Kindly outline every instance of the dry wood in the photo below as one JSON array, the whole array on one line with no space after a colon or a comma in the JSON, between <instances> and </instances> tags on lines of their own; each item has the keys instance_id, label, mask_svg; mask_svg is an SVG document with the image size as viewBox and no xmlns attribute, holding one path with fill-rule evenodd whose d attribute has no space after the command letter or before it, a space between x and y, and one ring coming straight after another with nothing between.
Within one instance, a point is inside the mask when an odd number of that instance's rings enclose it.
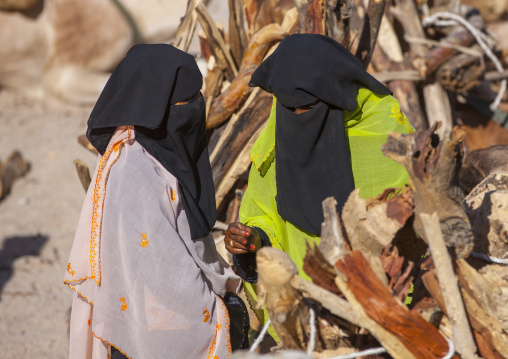
<instances>
[{"instance_id":1,"label":"dry wood","mask_svg":"<svg viewBox=\"0 0 508 359\"><path fill-rule=\"evenodd\" d=\"M258 306L266 308L270 316L274 328L282 342L287 349L302 349L308 341L308 334L305 328L309 321L309 310L300 293L293 288L290 283L291 278L297 274L298 270L287 254L278 249L271 247L264 247L258 251L256 256L258 276Z\"/></svg>"},{"instance_id":2,"label":"dry wood","mask_svg":"<svg viewBox=\"0 0 508 359\"><path fill-rule=\"evenodd\" d=\"M287 11L294 7L294 3L293 0L245 0L244 5L244 10L247 27L247 35L249 39L258 31L263 27L269 24L274 23L281 24L285 16Z\"/></svg>"},{"instance_id":3,"label":"dry wood","mask_svg":"<svg viewBox=\"0 0 508 359\"><path fill-rule=\"evenodd\" d=\"M415 3L413 0L395 0L396 6L390 8L390 12L401 24L404 30L404 32L407 36L424 39L425 35ZM426 47L420 44L410 44L411 52L412 56L424 56L428 51Z\"/></svg>"},{"instance_id":4,"label":"dry wood","mask_svg":"<svg viewBox=\"0 0 508 359\"><path fill-rule=\"evenodd\" d=\"M4 198L10 191L15 180L20 177L24 176L28 171L30 167L28 163L23 158L22 154L16 150L11 153L0 166L0 199Z\"/></svg>"},{"instance_id":5,"label":"dry wood","mask_svg":"<svg viewBox=\"0 0 508 359\"><path fill-rule=\"evenodd\" d=\"M371 269L367 261L359 251L353 251L337 262L336 267L339 272L336 282L340 289L345 295L353 309L364 325L387 350L390 355L395 358L442 358L448 351L448 345L446 341L433 326L415 313L409 312L400 302L393 298L389 290L377 277Z\"/></svg>"},{"instance_id":6,"label":"dry wood","mask_svg":"<svg viewBox=\"0 0 508 359\"><path fill-rule=\"evenodd\" d=\"M328 263L336 263L336 261L349 252L349 247L343 233L343 227L337 212L337 202L332 196L323 201L323 205L324 221L321 227L321 239L319 245L319 250L326 259Z\"/></svg>"},{"instance_id":7,"label":"dry wood","mask_svg":"<svg viewBox=\"0 0 508 359\"><path fill-rule=\"evenodd\" d=\"M466 210L471 222L475 239L475 251L489 255L498 258L508 258L508 173L492 173L479 184L473 190L466 198L464 202Z\"/></svg>"},{"instance_id":8,"label":"dry wood","mask_svg":"<svg viewBox=\"0 0 508 359\"><path fill-rule=\"evenodd\" d=\"M483 72L483 69L481 65L480 58L466 54L460 54L453 57L442 65L436 72L435 76L437 81L446 89L458 93L467 91L480 84Z\"/></svg>"},{"instance_id":9,"label":"dry wood","mask_svg":"<svg viewBox=\"0 0 508 359\"><path fill-rule=\"evenodd\" d=\"M237 120L231 120L227 129L231 135L222 134L221 139L224 138L223 145L218 144L211 156L212 172L215 184L217 209L220 207L224 198L233 186L236 181L249 167L251 163L249 153L255 141L263 129L270 112L272 101L271 94L254 91L237 116Z\"/></svg>"},{"instance_id":10,"label":"dry wood","mask_svg":"<svg viewBox=\"0 0 508 359\"><path fill-rule=\"evenodd\" d=\"M421 77L426 78L433 74L437 69L440 66L447 60L456 54L456 50L450 47L437 47L427 52L425 55L421 55L413 61L413 65L420 73ZM456 26L446 38L440 41L447 44L464 46L468 46L472 44L474 40L473 36L467 29L462 26ZM484 28L484 23L480 15L472 15L468 20L475 28L480 29Z\"/></svg>"},{"instance_id":11,"label":"dry wood","mask_svg":"<svg viewBox=\"0 0 508 359\"><path fill-rule=\"evenodd\" d=\"M239 68L241 62L248 43L246 31L244 22L243 7L241 1L233 0L228 0L229 8L229 24L228 28L229 32L229 44L232 55L235 61L235 63Z\"/></svg>"},{"instance_id":12,"label":"dry wood","mask_svg":"<svg viewBox=\"0 0 508 359\"><path fill-rule=\"evenodd\" d=\"M231 223L240 221L239 220L239 211L241 202L245 191L240 189L236 189L235 191L235 195L233 199L229 204L226 215L226 223Z\"/></svg>"},{"instance_id":13,"label":"dry wood","mask_svg":"<svg viewBox=\"0 0 508 359\"><path fill-rule=\"evenodd\" d=\"M271 24L266 26L255 34L251 39L242 61L238 75L232 82L230 87L213 100L207 118L207 128L213 128L218 126L224 122L230 117L232 113L240 107L252 91L254 89L249 86L250 79L253 72L259 65L274 43L282 40L285 35L284 29L279 24Z\"/></svg>"},{"instance_id":14,"label":"dry wood","mask_svg":"<svg viewBox=\"0 0 508 359\"><path fill-rule=\"evenodd\" d=\"M477 351L469 324L461 294L459 289L457 277L454 272L452 264L441 230L439 216L435 212L430 215L426 213L422 213L418 214L422 224L425 238L428 244L431 252L440 286L447 314L453 329L453 339L457 352L464 358L476 358L476 351Z\"/></svg>"},{"instance_id":15,"label":"dry wood","mask_svg":"<svg viewBox=\"0 0 508 359\"><path fill-rule=\"evenodd\" d=\"M201 0L188 0L187 8L186 12L176 33L175 39L172 43L172 45L183 51L187 52L189 48L195 29L197 21L197 16L196 9L197 5L203 1Z\"/></svg>"},{"instance_id":16,"label":"dry wood","mask_svg":"<svg viewBox=\"0 0 508 359\"><path fill-rule=\"evenodd\" d=\"M37 5L43 1L41 0L0 0L0 10L5 11L24 11L29 10L36 6Z\"/></svg>"},{"instance_id":17,"label":"dry wood","mask_svg":"<svg viewBox=\"0 0 508 359\"><path fill-rule=\"evenodd\" d=\"M353 10L354 0L326 0L325 19L325 27L326 35L334 39L346 48L350 49L350 18Z\"/></svg>"},{"instance_id":18,"label":"dry wood","mask_svg":"<svg viewBox=\"0 0 508 359\"><path fill-rule=\"evenodd\" d=\"M231 54L219 29L215 24L208 11L203 3L196 4L195 10L198 15L198 18L203 29L210 44L210 47L219 67L225 70L225 73L228 80L231 81L237 76L238 70Z\"/></svg>"},{"instance_id":19,"label":"dry wood","mask_svg":"<svg viewBox=\"0 0 508 359\"><path fill-rule=\"evenodd\" d=\"M395 195L389 199L383 198L383 193L377 200L373 200L367 205L367 201L359 197L359 189L355 189L350 195L344 206L342 213L342 217L347 234L353 250L360 250L364 253L370 253L375 256L379 256L387 245L390 244L398 230L402 228L406 221L412 214L413 200L410 194L406 191L399 195Z\"/></svg>"},{"instance_id":20,"label":"dry wood","mask_svg":"<svg viewBox=\"0 0 508 359\"><path fill-rule=\"evenodd\" d=\"M462 259L457 261L457 267L458 275L468 315L472 326L475 330L475 338L482 356L486 358L499 358L508 359L508 334L504 332L502 323L496 317L494 309L491 308L492 302L484 299L482 292L478 292L479 287L483 289L487 289L485 278L469 265L465 260ZM491 292L495 292L494 288L490 288Z\"/></svg>"},{"instance_id":21,"label":"dry wood","mask_svg":"<svg viewBox=\"0 0 508 359\"><path fill-rule=\"evenodd\" d=\"M74 163L76 167L77 173L81 183L85 191L85 193L88 189L91 182L91 177L89 167L82 160L78 159L77 158L74 162Z\"/></svg>"},{"instance_id":22,"label":"dry wood","mask_svg":"<svg viewBox=\"0 0 508 359\"><path fill-rule=\"evenodd\" d=\"M324 0L294 0L298 11L300 22L300 33L307 33L324 34L324 18L323 14L324 10L323 6Z\"/></svg>"},{"instance_id":23,"label":"dry wood","mask_svg":"<svg viewBox=\"0 0 508 359\"><path fill-rule=\"evenodd\" d=\"M437 123L429 129L406 135L390 132L387 142L382 146L382 150L385 155L402 164L408 172L410 177L409 181L415 204L415 212L416 216L414 226L415 231L419 237L425 239L424 230L418 213L430 213L437 212L440 219L441 226L447 246L454 247L458 257L468 257L473 247L473 238L469 221L461 204L464 196L457 177L461 162L462 155L460 145L465 133L458 128L454 128L450 136L440 142L436 133Z\"/></svg>"},{"instance_id":24,"label":"dry wood","mask_svg":"<svg viewBox=\"0 0 508 359\"><path fill-rule=\"evenodd\" d=\"M415 129L420 130L428 128L428 124L420 103L419 95L414 81L402 80L396 80L390 82L388 86L392 90L394 95L399 101L402 112L405 113L410 122ZM401 63L390 60L387 54L389 50L386 53L383 49L383 46L375 46L372 59L372 63L377 72L389 72L413 70L411 66L402 62ZM395 50L395 52L402 52L399 45L399 50Z\"/></svg>"},{"instance_id":25,"label":"dry wood","mask_svg":"<svg viewBox=\"0 0 508 359\"><path fill-rule=\"evenodd\" d=\"M370 0L367 8L367 12L364 20L364 24L358 47L355 56L360 59L360 60L366 69L370 62L374 49L384 12L386 1L384 0Z\"/></svg>"},{"instance_id":26,"label":"dry wood","mask_svg":"<svg viewBox=\"0 0 508 359\"><path fill-rule=\"evenodd\" d=\"M423 88L423 92L427 116L429 127L431 127L439 122L441 125L436 131L440 139L443 139L449 137L451 133L453 124L451 109L447 94L439 83L426 84Z\"/></svg>"},{"instance_id":27,"label":"dry wood","mask_svg":"<svg viewBox=\"0 0 508 359\"><path fill-rule=\"evenodd\" d=\"M300 292L304 292L306 296L319 303L333 314L350 322L358 326L362 326L362 322L355 314L350 304L344 299L337 296L323 288L304 279L296 275L290 281L291 285Z\"/></svg>"},{"instance_id":28,"label":"dry wood","mask_svg":"<svg viewBox=\"0 0 508 359\"><path fill-rule=\"evenodd\" d=\"M343 295L338 288L335 283L336 272L333 265L325 258L320 250L316 247L311 248L308 244L306 256L305 255L303 262L303 271L311 278L313 283L326 290L342 298ZM348 251L344 255L350 252ZM336 261L330 262L335 263Z\"/></svg>"}]
</instances>

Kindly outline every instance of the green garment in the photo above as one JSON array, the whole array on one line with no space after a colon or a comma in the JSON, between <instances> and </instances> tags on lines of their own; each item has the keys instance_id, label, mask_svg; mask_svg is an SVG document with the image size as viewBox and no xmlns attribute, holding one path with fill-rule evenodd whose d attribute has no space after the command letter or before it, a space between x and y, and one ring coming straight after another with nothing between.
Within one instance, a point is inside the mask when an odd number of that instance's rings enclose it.
<instances>
[{"instance_id":1,"label":"green garment","mask_svg":"<svg viewBox=\"0 0 508 359\"><path fill-rule=\"evenodd\" d=\"M359 188L361 198L374 197L391 187L395 188L402 187L408 183L408 174L403 166L384 156L381 151L381 146L386 142L389 131L404 133L410 133L414 131L406 117L401 111L397 99L390 95L379 96L362 87L357 94L357 107L354 112L344 111L345 128L349 143L355 188ZM276 197L275 148L275 125L276 117L275 106L276 100L274 96L272 109L266 127L256 141L250 153L253 165L250 171L247 190L244 195L240 209L240 221L249 226L256 226L263 230L270 239L272 246L283 250L291 257L303 278L310 279L302 270L303 260L306 253L306 242L319 244L320 237L304 231L281 218L277 211ZM246 293L253 310L257 298L254 285L245 282ZM255 312L262 324L266 321L267 314L260 311ZM270 330L273 337L274 332Z\"/></svg>"}]
</instances>

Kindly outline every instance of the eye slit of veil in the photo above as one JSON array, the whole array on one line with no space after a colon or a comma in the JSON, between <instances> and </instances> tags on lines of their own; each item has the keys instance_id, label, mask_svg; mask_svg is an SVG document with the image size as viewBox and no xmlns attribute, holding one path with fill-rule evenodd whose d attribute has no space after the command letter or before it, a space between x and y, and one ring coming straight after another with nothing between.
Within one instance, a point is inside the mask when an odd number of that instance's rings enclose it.
<instances>
[{"instance_id":1,"label":"eye slit of veil","mask_svg":"<svg viewBox=\"0 0 508 359\"><path fill-rule=\"evenodd\" d=\"M316 101L306 105L295 107L285 107L294 113L297 114L299 114L310 111L311 110L317 106L320 102L320 100L316 100Z\"/></svg>"},{"instance_id":2,"label":"eye slit of veil","mask_svg":"<svg viewBox=\"0 0 508 359\"><path fill-rule=\"evenodd\" d=\"M185 105L198 100L203 97L200 91L197 91L192 97L186 100L177 102L173 105Z\"/></svg>"}]
</instances>

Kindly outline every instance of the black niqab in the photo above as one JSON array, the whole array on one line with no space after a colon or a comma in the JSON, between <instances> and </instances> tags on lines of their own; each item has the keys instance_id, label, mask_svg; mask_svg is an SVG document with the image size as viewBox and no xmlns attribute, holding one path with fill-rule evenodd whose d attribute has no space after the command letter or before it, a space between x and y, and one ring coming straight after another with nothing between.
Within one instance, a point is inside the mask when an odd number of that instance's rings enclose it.
<instances>
[{"instance_id":1,"label":"black niqab","mask_svg":"<svg viewBox=\"0 0 508 359\"><path fill-rule=\"evenodd\" d=\"M276 199L278 211L282 218L312 234L320 235L323 218L322 202L326 197L334 196L341 210L351 191L355 188L345 127L343 110L354 111L357 106L356 97L360 88L364 87L380 95L391 93L388 89L365 71L360 61L341 45L329 37L313 34L297 34L285 38L274 52L258 68L251 77L251 86L258 86L277 97L275 141L277 194ZM319 100L319 104L309 111L298 115L289 109L310 104Z\"/></svg>"},{"instance_id":2,"label":"black niqab","mask_svg":"<svg viewBox=\"0 0 508 359\"><path fill-rule=\"evenodd\" d=\"M117 126L134 125L136 140L172 174L177 178L190 228L192 238L197 239L208 235L215 222L216 212L214 189L205 136L206 123L205 106L203 99L183 105L175 105L176 102L188 100L202 88L202 76L192 56L170 45L163 44L135 45L113 72L98 100L88 120L87 137L97 150L103 155Z\"/></svg>"}]
</instances>

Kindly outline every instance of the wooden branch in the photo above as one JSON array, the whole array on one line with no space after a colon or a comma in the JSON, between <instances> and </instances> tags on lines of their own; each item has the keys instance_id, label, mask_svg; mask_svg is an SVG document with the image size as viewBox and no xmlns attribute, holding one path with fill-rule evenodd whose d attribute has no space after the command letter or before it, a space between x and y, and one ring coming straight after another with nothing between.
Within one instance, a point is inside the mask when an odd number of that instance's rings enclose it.
<instances>
[{"instance_id":1,"label":"wooden branch","mask_svg":"<svg viewBox=\"0 0 508 359\"><path fill-rule=\"evenodd\" d=\"M479 273L464 260L461 259L457 261L458 276L465 302L466 308L471 324L475 331L475 338L481 354L484 358L508 358L508 335L504 330L502 323L496 318L496 309L494 304L486 295L488 293L495 293L496 289ZM489 291L484 294L485 288Z\"/></svg>"},{"instance_id":2,"label":"wooden branch","mask_svg":"<svg viewBox=\"0 0 508 359\"><path fill-rule=\"evenodd\" d=\"M426 38L416 6L413 0L395 0L396 6L389 9L391 14L400 22L406 35L414 38L418 38L422 39ZM424 45L412 43L414 44L410 44L411 52L412 56L424 56L428 50Z\"/></svg>"},{"instance_id":3,"label":"wooden branch","mask_svg":"<svg viewBox=\"0 0 508 359\"><path fill-rule=\"evenodd\" d=\"M345 228L353 250L360 250L365 253L370 253L375 256L379 256L387 245L390 244L398 230L402 228L408 218L412 215L413 199L409 193L394 196L390 199L372 201L368 207L366 200L359 197L359 189L355 189L350 195L344 206L342 213L342 217Z\"/></svg>"},{"instance_id":4,"label":"wooden branch","mask_svg":"<svg viewBox=\"0 0 508 359\"><path fill-rule=\"evenodd\" d=\"M218 28L213 21L208 11L203 3L197 4L195 9L198 15L198 18L203 29L210 44L211 49L219 67L223 68L229 81L233 80L233 78L237 76L238 72L237 68L229 50L227 47L224 39Z\"/></svg>"},{"instance_id":5,"label":"wooden branch","mask_svg":"<svg viewBox=\"0 0 508 359\"><path fill-rule=\"evenodd\" d=\"M296 7L299 15L300 23L300 33L307 33L324 34L323 1L324 0L295 0Z\"/></svg>"},{"instance_id":6,"label":"wooden branch","mask_svg":"<svg viewBox=\"0 0 508 359\"><path fill-rule=\"evenodd\" d=\"M392 296L387 287L381 283L371 269L367 261L359 251L353 251L337 262L336 267L339 272L336 282L364 326L387 350L390 355L395 358L442 358L448 351L448 345L446 341L432 325L415 313L410 312Z\"/></svg>"},{"instance_id":7,"label":"wooden branch","mask_svg":"<svg viewBox=\"0 0 508 359\"><path fill-rule=\"evenodd\" d=\"M78 159L77 158L74 162L74 163L76 167L77 173L81 183L85 191L85 193L88 189L91 182L91 177L89 167L82 160Z\"/></svg>"},{"instance_id":8,"label":"wooden branch","mask_svg":"<svg viewBox=\"0 0 508 359\"><path fill-rule=\"evenodd\" d=\"M430 76L447 60L456 54L456 50L450 47L438 47L428 51L425 55L421 55L413 60L413 65L420 73L421 77L426 78ZM447 44L463 46L466 47L471 45L474 41L474 37L467 29L462 26L456 26L446 38L440 41ZM472 15L468 20L472 25L478 29L481 29L485 26L480 14L477 15Z\"/></svg>"},{"instance_id":9,"label":"wooden branch","mask_svg":"<svg viewBox=\"0 0 508 359\"><path fill-rule=\"evenodd\" d=\"M232 82L230 87L213 100L207 118L207 128L213 128L218 126L224 122L242 105L253 89L249 84L251 76L254 71L259 65L274 43L282 40L285 35L284 29L279 24L271 24L266 26L255 34L251 39L247 50L244 55L238 76Z\"/></svg>"},{"instance_id":10,"label":"wooden branch","mask_svg":"<svg viewBox=\"0 0 508 359\"><path fill-rule=\"evenodd\" d=\"M453 57L442 65L440 67L435 74L436 80L447 90L458 93L465 92L480 84L483 76L483 69L480 58L466 54L460 54Z\"/></svg>"},{"instance_id":11,"label":"wooden branch","mask_svg":"<svg viewBox=\"0 0 508 359\"><path fill-rule=\"evenodd\" d=\"M450 103L447 94L439 83L426 84L423 88L423 95L424 95L426 111L429 125L431 127L439 122L441 124L436 131L436 133L441 140L450 136L452 130L453 122Z\"/></svg>"},{"instance_id":12,"label":"wooden branch","mask_svg":"<svg viewBox=\"0 0 508 359\"><path fill-rule=\"evenodd\" d=\"M335 263L343 256L348 253L350 249L343 234L343 227L337 212L337 203L334 197L329 197L323 201L323 205L324 221L321 227L321 239L319 245L319 251L329 263Z\"/></svg>"},{"instance_id":13,"label":"wooden branch","mask_svg":"<svg viewBox=\"0 0 508 359\"><path fill-rule=\"evenodd\" d=\"M228 0L229 8L229 24L228 28L229 32L229 44L231 51L233 57L235 61L235 64L239 67L248 44L247 36L244 21L243 9L240 2L236 0Z\"/></svg>"},{"instance_id":14,"label":"wooden branch","mask_svg":"<svg viewBox=\"0 0 508 359\"><path fill-rule=\"evenodd\" d=\"M16 150L11 153L0 166L0 199L4 198L10 191L15 180L25 175L28 171L30 167L29 163L24 160L22 154Z\"/></svg>"},{"instance_id":15,"label":"wooden branch","mask_svg":"<svg viewBox=\"0 0 508 359\"><path fill-rule=\"evenodd\" d=\"M454 247L458 256L467 258L473 247L473 238L469 221L462 206L463 192L458 181L458 169L461 163L461 143L464 137L464 131L454 127L451 136L440 142L436 133L437 123L428 130L415 132L408 135L404 135L397 133L390 133L387 141L382 147L383 154L404 165L410 176L410 187L415 203L415 218L414 229L419 237L425 239L423 227L418 213L430 213L437 212L441 222L441 226L447 246Z\"/></svg>"},{"instance_id":16,"label":"wooden branch","mask_svg":"<svg viewBox=\"0 0 508 359\"><path fill-rule=\"evenodd\" d=\"M366 69L370 61L373 53L384 12L386 0L370 0L367 9L367 13L364 20L364 24L358 47L355 56L358 57Z\"/></svg>"},{"instance_id":17,"label":"wooden branch","mask_svg":"<svg viewBox=\"0 0 508 359\"><path fill-rule=\"evenodd\" d=\"M453 328L453 339L457 351L463 359L476 358L476 348L467 317L461 294L459 290L457 278L453 270L452 264L443 237L440 226L439 217L435 211L433 214L421 213L419 215L423 228L425 237L432 255L440 287L442 292L447 315Z\"/></svg>"},{"instance_id":18,"label":"wooden branch","mask_svg":"<svg viewBox=\"0 0 508 359\"><path fill-rule=\"evenodd\" d=\"M258 251L256 257L258 276L258 282L257 286L258 294L258 306L266 308L271 318L273 327L284 345L288 349L303 349L303 343L307 343L308 335L305 329L305 325L309 322L309 312L301 294L292 287L290 283L291 278L297 274L298 270L287 254L280 250L272 247L264 247Z\"/></svg>"},{"instance_id":19,"label":"wooden branch","mask_svg":"<svg viewBox=\"0 0 508 359\"><path fill-rule=\"evenodd\" d=\"M269 94L256 89L251 95L235 118L230 121L220 140L222 142L217 144L210 158L212 166L212 173L215 185L217 209L221 206L223 200L238 178L241 175L249 168L251 161L249 154L251 148L264 127L270 112L273 97Z\"/></svg>"},{"instance_id":20,"label":"wooden branch","mask_svg":"<svg viewBox=\"0 0 508 359\"><path fill-rule=\"evenodd\" d=\"M319 303L333 314L348 321L349 322L358 326L363 326L361 319L357 317L350 304L345 299L341 298L325 289L296 275L290 280L291 285L297 290L305 293L306 296Z\"/></svg>"},{"instance_id":21,"label":"wooden branch","mask_svg":"<svg viewBox=\"0 0 508 359\"><path fill-rule=\"evenodd\" d=\"M325 13L326 17L325 22L325 29L328 36L334 39L346 48L350 49L350 18L353 10L354 0L328 0L326 3L326 9Z\"/></svg>"},{"instance_id":22,"label":"wooden branch","mask_svg":"<svg viewBox=\"0 0 508 359\"><path fill-rule=\"evenodd\" d=\"M303 260L303 271L311 278L313 283L328 291L333 294L343 298L343 295L338 288L335 283L336 272L333 265L325 258L320 250L316 247L311 247L307 242L307 252Z\"/></svg>"},{"instance_id":23,"label":"wooden branch","mask_svg":"<svg viewBox=\"0 0 508 359\"><path fill-rule=\"evenodd\" d=\"M178 28L172 45L183 51L187 52L189 48L196 27L197 19L196 7L200 4L202 0L188 0L187 10Z\"/></svg>"}]
</instances>

